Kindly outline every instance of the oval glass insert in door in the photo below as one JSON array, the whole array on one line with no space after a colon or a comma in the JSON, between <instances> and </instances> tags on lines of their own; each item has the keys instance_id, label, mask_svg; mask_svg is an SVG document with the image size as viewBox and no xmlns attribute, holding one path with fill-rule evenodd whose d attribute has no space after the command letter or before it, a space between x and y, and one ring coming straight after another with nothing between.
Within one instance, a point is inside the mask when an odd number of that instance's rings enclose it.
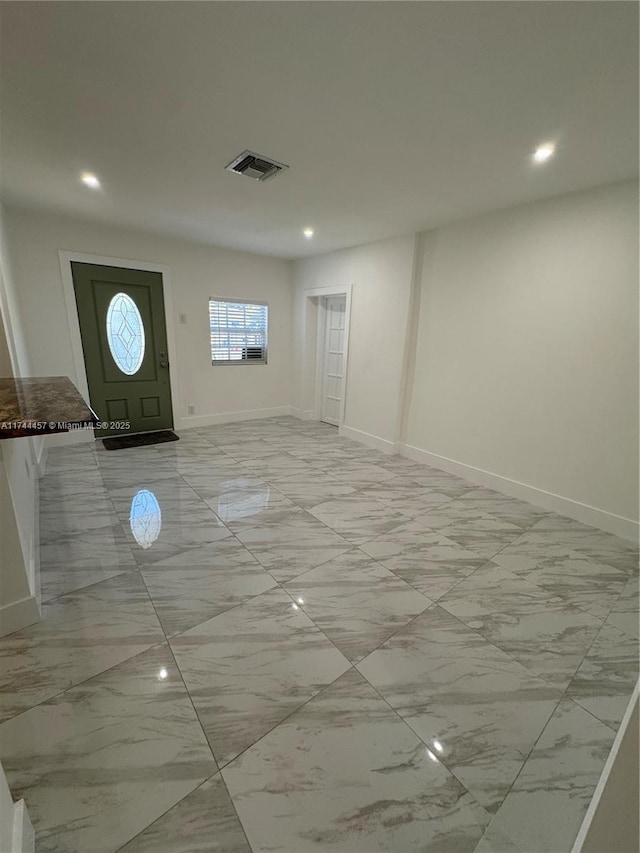
<instances>
[{"instance_id":1,"label":"oval glass insert in door","mask_svg":"<svg viewBox=\"0 0 640 853\"><path fill-rule=\"evenodd\" d=\"M118 368L125 374L131 376L138 372L143 362L145 350L145 337L144 326L141 315L133 299L125 293L119 292L111 300L107 311L106 322L106 331L110 352Z\"/></svg>"}]
</instances>

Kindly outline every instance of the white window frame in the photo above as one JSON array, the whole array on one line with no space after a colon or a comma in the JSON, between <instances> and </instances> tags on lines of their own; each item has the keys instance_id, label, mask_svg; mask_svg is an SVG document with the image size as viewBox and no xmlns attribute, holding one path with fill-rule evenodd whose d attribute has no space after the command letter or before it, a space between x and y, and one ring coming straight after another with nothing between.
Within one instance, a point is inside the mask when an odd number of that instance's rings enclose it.
<instances>
[{"instance_id":1,"label":"white window frame","mask_svg":"<svg viewBox=\"0 0 640 853\"><path fill-rule=\"evenodd\" d=\"M268 361L268 346L269 306L267 302L261 300L232 297L211 296L209 299L209 344L212 367L231 366L266 365ZM264 357L260 359L214 359L211 343L211 303L214 302L237 304L256 306L263 306L266 310L266 321L264 333Z\"/></svg>"}]
</instances>

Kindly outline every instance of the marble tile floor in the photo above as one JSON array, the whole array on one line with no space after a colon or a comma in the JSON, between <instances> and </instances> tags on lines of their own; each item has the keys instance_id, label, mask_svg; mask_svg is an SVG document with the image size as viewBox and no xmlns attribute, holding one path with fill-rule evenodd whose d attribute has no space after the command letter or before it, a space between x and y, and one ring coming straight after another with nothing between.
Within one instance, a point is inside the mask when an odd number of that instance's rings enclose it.
<instances>
[{"instance_id":1,"label":"marble tile floor","mask_svg":"<svg viewBox=\"0 0 640 853\"><path fill-rule=\"evenodd\" d=\"M184 431L179 442L109 453L99 443L52 450L40 485L42 622L0 639L0 758L16 799L24 796L42 853L297 853L330 851L354 853L564 853L571 849L638 676L638 551L628 542L432 468L353 443L326 424L277 418Z\"/></svg>"}]
</instances>

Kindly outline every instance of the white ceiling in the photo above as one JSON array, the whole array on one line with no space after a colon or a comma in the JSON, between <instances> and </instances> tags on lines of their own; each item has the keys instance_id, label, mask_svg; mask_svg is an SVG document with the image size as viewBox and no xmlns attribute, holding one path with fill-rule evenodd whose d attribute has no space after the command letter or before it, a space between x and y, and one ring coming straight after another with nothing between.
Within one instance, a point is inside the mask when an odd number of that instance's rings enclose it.
<instances>
[{"instance_id":1,"label":"white ceiling","mask_svg":"<svg viewBox=\"0 0 640 853\"><path fill-rule=\"evenodd\" d=\"M312 2L43 2L2 3L2 192L6 200L251 251L297 257L436 226L480 212L633 176L638 165L638 4L630 2L412 2L408 3ZM289 164L290 170L263 184L225 172L224 166L245 147ZM544 166L532 166L530 156L538 142L555 141L558 154ZM82 170L94 171L103 182L103 191L90 191L78 181ZM309 224L317 235L309 242L300 233Z\"/></svg>"}]
</instances>

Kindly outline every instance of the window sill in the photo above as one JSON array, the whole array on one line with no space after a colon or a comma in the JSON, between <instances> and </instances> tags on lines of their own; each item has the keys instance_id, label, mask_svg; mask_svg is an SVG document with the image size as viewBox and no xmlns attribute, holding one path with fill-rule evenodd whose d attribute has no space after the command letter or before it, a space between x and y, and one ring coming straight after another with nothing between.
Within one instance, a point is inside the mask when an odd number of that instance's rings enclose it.
<instances>
[{"instance_id":1,"label":"window sill","mask_svg":"<svg viewBox=\"0 0 640 853\"><path fill-rule=\"evenodd\" d=\"M263 366L267 364L267 360L254 360L248 359L246 360L224 361L212 361L212 366L216 367L231 366L235 367L240 366L262 365Z\"/></svg>"}]
</instances>

